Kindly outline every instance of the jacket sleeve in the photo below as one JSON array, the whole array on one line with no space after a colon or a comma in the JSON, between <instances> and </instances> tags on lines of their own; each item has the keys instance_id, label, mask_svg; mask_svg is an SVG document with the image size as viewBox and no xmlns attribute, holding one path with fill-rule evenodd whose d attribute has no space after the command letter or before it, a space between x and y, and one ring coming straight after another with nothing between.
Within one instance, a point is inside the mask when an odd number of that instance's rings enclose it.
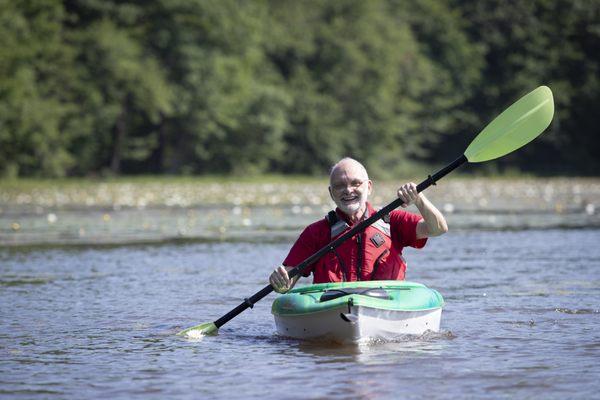
<instances>
[{"instance_id":1,"label":"jacket sleeve","mask_svg":"<svg viewBox=\"0 0 600 400\"><path fill-rule=\"evenodd\" d=\"M304 229L290 250L287 256L283 262L283 265L288 266L292 266L294 267L318 251L322 246L319 245L323 236L319 225L323 222L321 221L310 225ZM305 269L302 275L306 277L310 275L314 267L314 264Z\"/></svg>"},{"instance_id":2,"label":"jacket sleeve","mask_svg":"<svg viewBox=\"0 0 600 400\"><path fill-rule=\"evenodd\" d=\"M390 225L392 241L398 247L406 247L408 246L420 249L424 247L427 242L427 238L417 239L417 233L416 231L417 225L422 218L420 215L401 210L395 210L390 213Z\"/></svg>"}]
</instances>

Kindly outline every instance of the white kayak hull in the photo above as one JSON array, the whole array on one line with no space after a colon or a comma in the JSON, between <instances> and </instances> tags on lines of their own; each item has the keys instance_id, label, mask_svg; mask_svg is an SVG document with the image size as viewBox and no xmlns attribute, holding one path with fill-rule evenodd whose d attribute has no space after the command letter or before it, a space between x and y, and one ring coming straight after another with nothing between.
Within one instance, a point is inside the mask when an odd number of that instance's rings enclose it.
<instances>
[{"instance_id":1,"label":"white kayak hull","mask_svg":"<svg viewBox=\"0 0 600 400\"><path fill-rule=\"evenodd\" d=\"M275 315L275 322L278 334L293 338L311 340L329 340L344 343L356 343L374 340L381 340L388 341L400 338L407 335L420 335L428 331L439 332L442 308L416 311L407 311L385 310L359 306L350 306L350 313L347 306L310 314L285 316L281 315Z\"/></svg>"},{"instance_id":2,"label":"white kayak hull","mask_svg":"<svg viewBox=\"0 0 600 400\"><path fill-rule=\"evenodd\" d=\"M391 340L408 335L420 335L428 331L439 332L442 309L444 302L442 296L435 290L418 283L403 281L363 281L357 282L322 283L294 289L274 300L272 309L278 334L299 339L323 339L346 343L353 343L372 340Z\"/></svg>"}]
</instances>

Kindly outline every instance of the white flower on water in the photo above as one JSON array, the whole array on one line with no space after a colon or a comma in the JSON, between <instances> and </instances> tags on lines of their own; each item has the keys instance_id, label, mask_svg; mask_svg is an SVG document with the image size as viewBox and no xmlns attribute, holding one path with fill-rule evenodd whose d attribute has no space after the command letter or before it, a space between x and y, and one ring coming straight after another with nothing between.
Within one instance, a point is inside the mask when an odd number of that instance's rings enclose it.
<instances>
[{"instance_id":1,"label":"white flower on water","mask_svg":"<svg viewBox=\"0 0 600 400\"><path fill-rule=\"evenodd\" d=\"M588 215L593 215L595 212L595 205L590 203L586 205L585 210Z\"/></svg>"},{"instance_id":2,"label":"white flower on water","mask_svg":"<svg viewBox=\"0 0 600 400\"><path fill-rule=\"evenodd\" d=\"M443 206L443 211L446 213L453 213L455 209L454 205L451 203L445 203Z\"/></svg>"}]
</instances>

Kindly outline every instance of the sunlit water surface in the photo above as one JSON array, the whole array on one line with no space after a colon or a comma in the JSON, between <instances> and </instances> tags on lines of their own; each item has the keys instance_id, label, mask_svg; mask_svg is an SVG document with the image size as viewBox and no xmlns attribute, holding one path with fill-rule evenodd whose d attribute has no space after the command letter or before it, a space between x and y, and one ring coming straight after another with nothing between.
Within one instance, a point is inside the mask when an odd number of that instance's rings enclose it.
<instances>
[{"instance_id":1,"label":"sunlit water surface","mask_svg":"<svg viewBox=\"0 0 600 400\"><path fill-rule=\"evenodd\" d=\"M223 327L217 336L192 341L175 335L182 328L218 318L265 285L269 272L285 257L290 241L266 244L258 242L141 246L0 250L0 397L15 399L58 398L162 399L231 398L281 399L286 398L352 399L357 398L594 398L600 390L600 230L469 231L454 232L430 241L424 250L405 252L409 262L408 278L439 290L447 300L442 319L442 332L392 343L377 343L360 347L301 342L277 337L270 309L273 294Z\"/></svg>"}]
</instances>

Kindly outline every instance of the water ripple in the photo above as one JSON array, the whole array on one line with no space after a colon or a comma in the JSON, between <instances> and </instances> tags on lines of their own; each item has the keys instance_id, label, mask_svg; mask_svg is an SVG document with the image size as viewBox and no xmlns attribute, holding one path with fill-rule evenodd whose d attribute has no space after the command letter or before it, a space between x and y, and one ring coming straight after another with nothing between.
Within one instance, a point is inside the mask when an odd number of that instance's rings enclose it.
<instances>
[{"instance_id":1,"label":"water ripple","mask_svg":"<svg viewBox=\"0 0 600 400\"><path fill-rule=\"evenodd\" d=\"M453 231L440 238L433 238L423 250L406 249L404 255L409 261L408 278L440 290L446 301L440 332L386 342L375 341L357 346L307 342L277 337L270 309L273 293L222 327L217 335L193 341L174 335L181 329L203 321L213 321L238 305L242 299L263 287L270 272L285 256L292 241L263 243L229 242L74 248L0 249L0 303L3 307L0 322L0 398L175 398L260 398L265 400L287 398L395 398L399 396L455 398L593 398L600 390L598 358L600 354L600 296L596 262L600 257L600 230L541 230L537 231ZM283 382L294 382L293 391Z\"/></svg>"},{"instance_id":2,"label":"water ripple","mask_svg":"<svg viewBox=\"0 0 600 400\"><path fill-rule=\"evenodd\" d=\"M598 309L578 309L560 308L556 308L555 311L559 313L570 314L600 314L600 310Z\"/></svg>"}]
</instances>

